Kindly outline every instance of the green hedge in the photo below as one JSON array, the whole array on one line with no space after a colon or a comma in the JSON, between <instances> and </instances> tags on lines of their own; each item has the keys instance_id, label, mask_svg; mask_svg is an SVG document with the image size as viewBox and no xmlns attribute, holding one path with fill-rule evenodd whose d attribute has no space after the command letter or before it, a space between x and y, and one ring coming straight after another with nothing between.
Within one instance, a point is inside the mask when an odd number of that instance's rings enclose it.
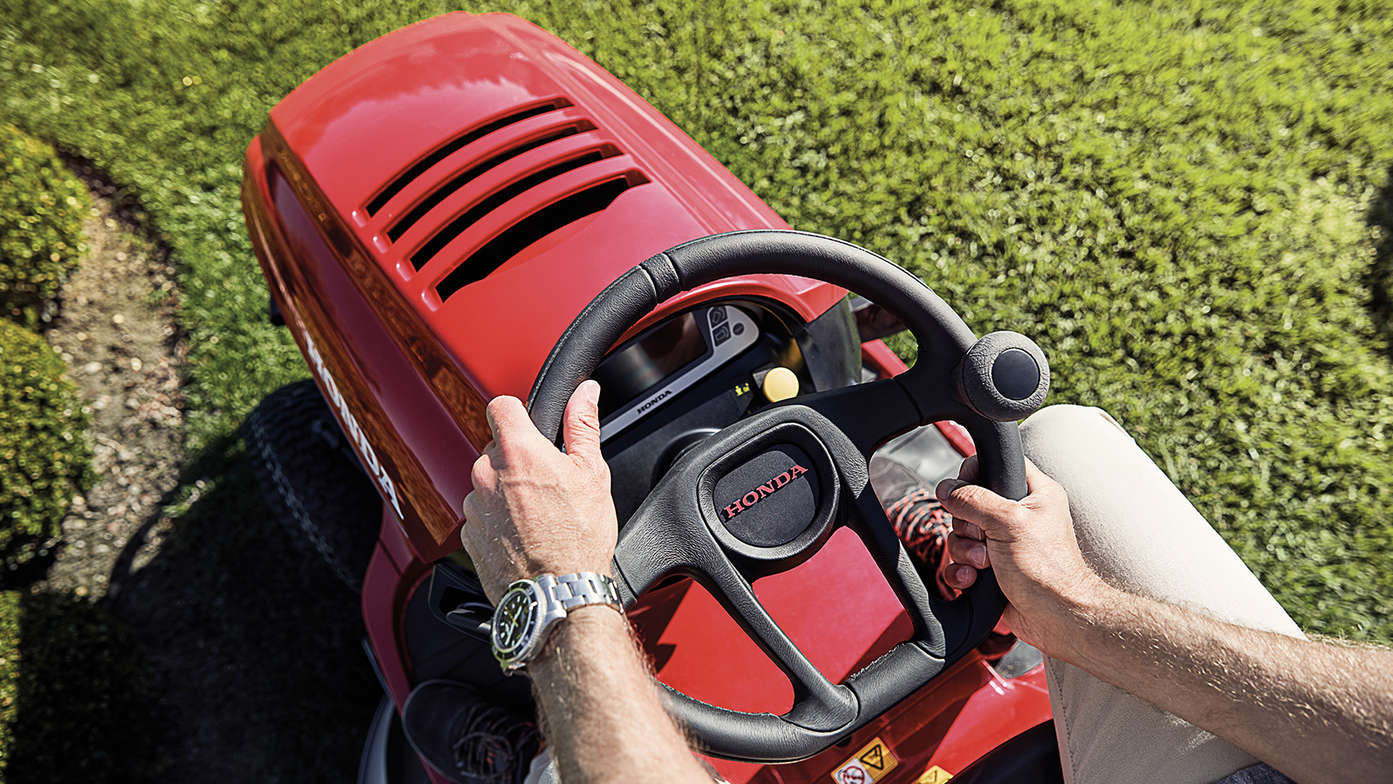
<instances>
[{"instance_id":1,"label":"green hedge","mask_svg":"<svg viewBox=\"0 0 1393 784\"><path fill-rule=\"evenodd\" d=\"M64 363L40 337L12 323L0 320L0 565L13 570L34 557L57 532L59 522L69 509L73 495L86 484L89 474L90 449L85 437L86 416L81 408L73 383L64 377Z\"/></svg>"},{"instance_id":2,"label":"green hedge","mask_svg":"<svg viewBox=\"0 0 1393 784\"><path fill-rule=\"evenodd\" d=\"M0 781L8 780L5 774L12 752L13 726L16 720L18 703L18 680L21 662L19 649L21 634L19 594L13 591L0 592Z\"/></svg>"},{"instance_id":3,"label":"green hedge","mask_svg":"<svg viewBox=\"0 0 1393 784\"><path fill-rule=\"evenodd\" d=\"M60 286L79 261L84 250L82 227L83 213L91 206L88 194L82 183L59 161L51 145L30 137L10 124L0 124L0 307L6 315L33 325L49 302L57 296Z\"/></svg>"}]
</instances>

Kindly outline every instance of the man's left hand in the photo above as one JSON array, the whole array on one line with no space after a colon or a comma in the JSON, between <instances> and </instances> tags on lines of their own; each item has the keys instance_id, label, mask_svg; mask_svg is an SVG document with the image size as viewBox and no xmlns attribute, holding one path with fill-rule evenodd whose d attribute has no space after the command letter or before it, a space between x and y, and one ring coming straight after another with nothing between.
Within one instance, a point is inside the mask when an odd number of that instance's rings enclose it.
<instances>
[{"instance_id":1,"label":"man's left hand","mask_svg":"<svg viewBox=\"0 0 1393 784\"><path fill-rule=\"evenodd\" d=\"M584 382L571 397L565 412L563 429L566 452L560 451L539 432L519 399L508 396L497 397L486 407L493 440L474 464L472 472L473 490L462 504L465 523L460 535L488 597L496 603L511 582L545 573L562 574L585 570L608 575L617 539L617 518L610 491L610 473L601 453L598 405L600 386L593 380Z\"/></svg>"}]
</instances>

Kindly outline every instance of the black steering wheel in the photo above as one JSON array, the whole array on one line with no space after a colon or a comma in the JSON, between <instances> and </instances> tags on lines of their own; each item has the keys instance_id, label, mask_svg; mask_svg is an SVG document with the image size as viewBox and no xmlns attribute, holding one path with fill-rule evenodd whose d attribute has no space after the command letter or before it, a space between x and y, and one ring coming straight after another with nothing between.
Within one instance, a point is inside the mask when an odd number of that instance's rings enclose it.
<instances>
[{"instance_id":1,"label":"black steering wheel","mask_svg":"<svg viewBox=\"0 0 1393 784\"><path fill-rule=\"evenodd\" d=\"M563 411L570 396L624 333L661 302L682 291L726 277L758 273L790 274L826 281L863 294L902 319L919 341L918 359L911 369L893 378L801 396L761 410L701 442L680 457L621 529L612 569L626 605L663 576L681 571L703 582L792 681L795 705L783 716L722 710L664 686L667 708L711 754L745 761L782 762L807 758L847 736L926 684L948 665L978 645L998 621L1006 601L989 570L959 600L945 601L925 585L895 534L868 480L870 456L884 441L918 426L949 418L965 426L976 442L983 485L1014 500L1028 493L1017 421L1040 407L1048 387L1048 367L1040 348L1019 333L997 332L978 340L953 310L912 274L876 254L840 240L802 232L759 230L719 234L683 244L640 263L597 295L564 332L540 371L528 403L539 430L559 443ZM864 543L913 620L914 634L839 685L826 679L769 616L750 587L755 578L787 569L809 558L842 526L851 527Z\"/></svg>"}]
</instances>

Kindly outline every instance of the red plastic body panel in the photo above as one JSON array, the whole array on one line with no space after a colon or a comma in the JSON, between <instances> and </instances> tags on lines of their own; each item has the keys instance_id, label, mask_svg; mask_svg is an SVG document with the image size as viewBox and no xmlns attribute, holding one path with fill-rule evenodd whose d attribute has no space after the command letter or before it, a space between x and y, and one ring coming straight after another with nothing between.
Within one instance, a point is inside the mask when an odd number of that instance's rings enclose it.
<instances>
[{"instance_id":1,"label":"red plastic body panel","mask_svg":"<svg viewBox=\"0 0 1393 784\"><path fill-rule=\"evenodd\" d=\"M775 213L679 129L612 76L553 36L513 16L452 14L417 24L369 43L325 68L280 103L247 153L243 203L253 244L276 301L327 397L386 500L379 544L365 576L362 606L369 637L390 693L400 706L413 681L401 631L408 600L435 560L456 549L461 502L469 490L469 467L488 438L483 406L495 394L525 396L557 337L598 291L642 259L680 242L726 230L787 227ZM954 773L1010 736L1050 717L1041 670L1007 682L975 653L839 747L799 764L766 767L716 760L717 768L732 781L809 781L825 777L868 738L879 735L901 762L883 782L913 781L931 763ZM824 551L795 569L755 585L763 603L824 674L839 681L909 634L905 613L855 537L834 537ZM645 595L632 614L661 679L679 689L731 708L783 711L792 695L787 681L703 590L680 582ZM595 184L622 182L626 187L604 208L527 245L481 279L442 297L440 285L457 265L539 212ZM787 276L745 276L686 293L662 305L644 324L709 298L735 296L774 299L809 320L845 296L839 287ZM531 178L538 180L453 236L417 267L436 230L479 206L480 196ZM464 186L431 202L438 185L506 151L549 139L482 172ZM431 157L463 132L542 105L553 106ZM905 366L878 340L863 347L866 363L886 376ZM939 428L964 455L973 448L963 429L941 422ZM560 159L593 154L599 158L543 179Z\"/></svg>"},{"instance_id":2,"label":"red plastic body panel","mask_svg":"<svg viewBox=\"0 0 1393 784\"><path fill-rule=\"evenodd\" d=\"M451 14L412 26L372 42L332 64L294 91L272 111L272 122L319 184L337 214L351 216L354 232L371 248L389 247L376 258L485 398L500 394L524 395L558 336L594 294L635 263L667 247L707 234L744 228L787 228L779 217L689 137L610 74L550 34L514 16ZM418 273L406 257L424 237L421 228L462 211L474 190L485 191L536 170L571 147L610 143L623 154L560 176L519 198L545 203L586 183L633 169L649 182L632 188L578 231L516 256L496 272L440 304L433 289L447 266L501 231L518 210L499 209L458 237ZM589 119L596 128L534 150L485 173L437 206L396 244L384 239L387 226L421 194L408 188L369 217L365 205L384 183L464 127L560 96L573 103L561 116ZM771 277L759 284L812 318L844 293L830 286ZM558 121L545 114L483 138L456 153L467 160L472 147L488 147L492 135L523 136L525 124ZM432 168L453 169L450 157Z\"/></svg>"},{"instance_id":3,"label":"red plastic body panel","mask_svg":"<svg viewBox=\"0 0 1393 784\"><path fill-rule=\"evenodd\" d=\"M501 393L525 397L545 357L565 327L594 295L634 264L674 244L725 230L788 227L763 202L679 129L620 82L557 38L514 16L460 14L425 21L367 44L323 69L272 109L270 124L248 151L244 203L259 258L310 365L306 331L326 361L345 398L397 497L404 529L418 555L430 561L456 549L460 505L468 490L466 469L489 437L481 413L485 401ZM436 287L461 260L545 207L594 184L618 179L632 184L606 208L530 244L490 274L441 301ZM786 276L748 276L687 293L660 307L653 319L711 297L737 294L775 299L812 319L846 293L827 284ZM434 229L462 215L484 194L537 174L560 158L595 147L610 156L546 179L489 212L443 247L418 271L410 258ZM388 229L424 199L429 188L460 174L458 169L545 130L583 121L575 133L508 159L447 196L393 242ZM431 165L374 212L367 205L394 179L467 129L525 107L560 101L570 105L483 136Z\"/></svg>"}]
</instances>

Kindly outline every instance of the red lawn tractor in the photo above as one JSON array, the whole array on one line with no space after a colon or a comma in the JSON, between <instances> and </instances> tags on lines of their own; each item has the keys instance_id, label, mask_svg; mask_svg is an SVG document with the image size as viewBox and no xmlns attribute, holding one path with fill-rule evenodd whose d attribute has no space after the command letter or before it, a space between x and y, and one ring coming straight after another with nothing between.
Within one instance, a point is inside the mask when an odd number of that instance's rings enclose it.
<instances>
[{"instance_id":1,"label":"red lawn tractor","mask_svg":"<svg viewBox=\"0 0 1393 784\"><path fill-rule=\"evenodd\" d=\"M1017 420L1041 404L1049 377L1038 347L1013 332L978 337L914 275L850 243L794 231L694 141L617 79L552 35L514 16L455 14L418 23L368 43L324 68L280 102L248 150L242 199L249 232L271 291L271 317L289 327L314 379L275 393L249 418L245 432L276 513L361 596L367 648L386 693L363 750L360 782L444 781L415 758L397 714L416 683L456 680L523 714L533 711L527 677L502 674L488 647L490 608L460 546L461 504L470 489L470 466L490 438L484 404L497 394L523 397L543 433L557 437L563 403L585 377L602 383L602 437L621 526L614 576L667 703L720 775L731 782L1059 781L1060 770L1039 654L998 625L1004 598L988 575L956 600L939 595L930 565L910 555L878 498L894 491L874 468L889 455L907 486L931 487L975 450L988 487L1017 498L1026 492ZM906 327L919 339L919 359L908 369L879 339Z\"/></svg>"}]
</instances>

